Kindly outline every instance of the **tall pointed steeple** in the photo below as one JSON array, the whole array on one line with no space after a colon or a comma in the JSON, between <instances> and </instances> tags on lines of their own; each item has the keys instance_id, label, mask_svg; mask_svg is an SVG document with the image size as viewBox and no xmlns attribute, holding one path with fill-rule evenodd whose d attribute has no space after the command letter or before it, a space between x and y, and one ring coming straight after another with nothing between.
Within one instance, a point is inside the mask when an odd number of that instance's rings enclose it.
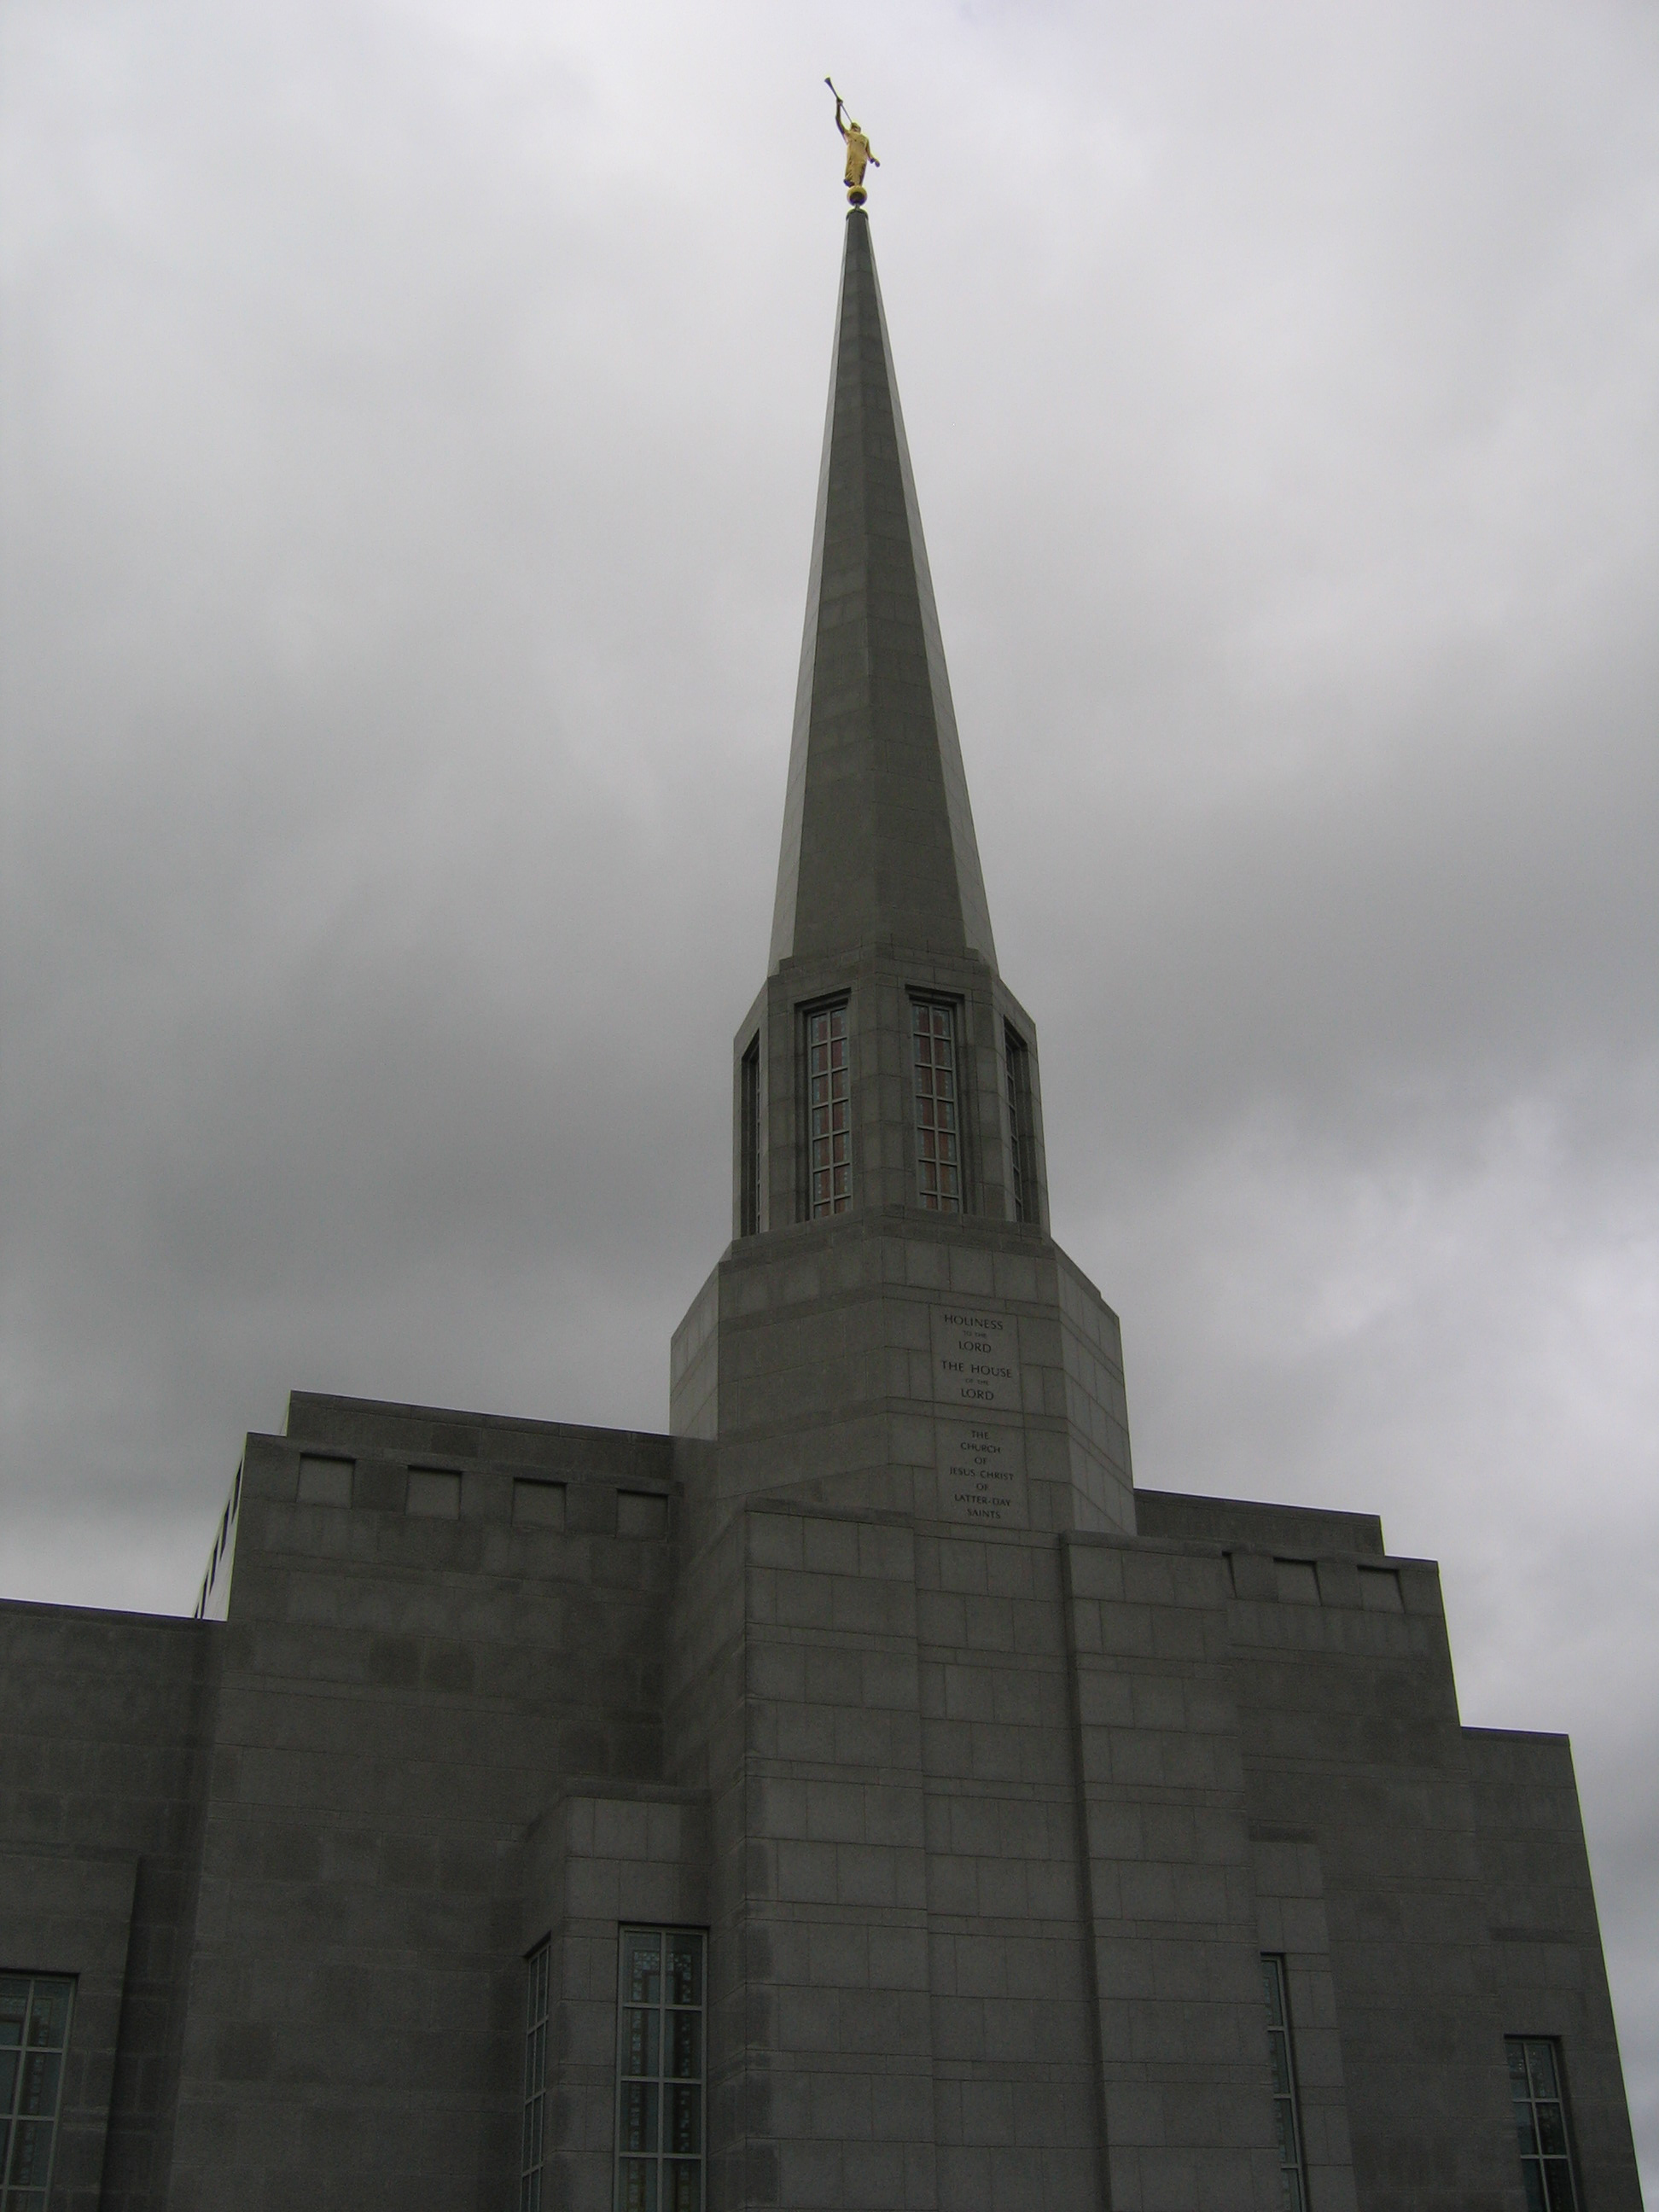
<instances>
[{"instance_id":1,"label":"tall pointed steeple","mask_svg":"<svg viewBox=\"0 0 1659 2212\"><path fill-rule=\"evenodd\" d=\"M836 346L823 454L769 963L841 954L880 942L979 956L994 970L994 947L933 593L866 213L856 206L848 217Z\"/></svg>"},{"instance_id":2,"label":"tall pointed steeple","mask_svg":"<svg viewBox=\"0 0 1659 2212\"><path fill-rule=\"evenodd\" d=\"M1033 1022L999 974L945 665L866 216L855 206L848 224L769 974L733 1038L732 1241L674 1338L670 1414L676 1433L717 1443L708 1495L723 1510L750 1492L793 1491L831 1505L1047 1528L1134 1528L1116 1320L1050 1237L1038 1046Z\"/></svg>"}]
</instances>

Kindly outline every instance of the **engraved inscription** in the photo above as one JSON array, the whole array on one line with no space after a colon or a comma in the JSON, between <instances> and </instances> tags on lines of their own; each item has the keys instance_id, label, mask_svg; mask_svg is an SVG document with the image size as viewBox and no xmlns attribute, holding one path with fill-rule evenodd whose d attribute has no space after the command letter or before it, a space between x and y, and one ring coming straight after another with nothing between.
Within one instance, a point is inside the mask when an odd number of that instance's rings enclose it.
<instances>
[{"instance_id":1,"label":"engraved inscription","mask_svg":"<svg viewBox=\"0 0 1659 2212\"><path fill-rule=\"evenodd\" d=\"M1022 1400L1017 1348L1017 1324L1014 1317L963 1304L944 1304L931 1310L935 1403L969 1409L1020 1410Z\"/></svg>"},{"instance_id":2,"label":"engraved inscription","mask_svg":"<svg viewBox=\"0 0 1659 2212\"><path fill-rule=\"evenodd\" d=\"M989 1421L981 1424L940 1420L937 1425L940 1518L990 1526L1029 1527L1023 1431L1018 1427Z\"/></svg>"}]
</instances>

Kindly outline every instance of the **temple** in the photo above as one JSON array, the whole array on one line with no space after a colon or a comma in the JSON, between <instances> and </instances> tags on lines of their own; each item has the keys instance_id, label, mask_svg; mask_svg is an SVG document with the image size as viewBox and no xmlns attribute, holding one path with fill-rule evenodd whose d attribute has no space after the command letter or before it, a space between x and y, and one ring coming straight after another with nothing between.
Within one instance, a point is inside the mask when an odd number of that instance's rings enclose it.
<instances>
[{"instance_id":1,"label":"temple","mask_svg":"<svg viewBox=\"0 0 1659 2212\"><path fill-rule=\"evenodd\" d=\"M191 1620L5 1604L0 1631L0 2207L36 2212L1640 2212L1639 2186L1568 1741L1461 1725L1436 1565L1390 1553L1376 1516L1135 1489L1118 1319L1052 1236L1036 1025L1000 975L866 210L848 214L769 956L732 1048L732 1237L673 1338L666 1436L294 1393L281 1436L248 1436Z\"/></svg>"}]
</instances>

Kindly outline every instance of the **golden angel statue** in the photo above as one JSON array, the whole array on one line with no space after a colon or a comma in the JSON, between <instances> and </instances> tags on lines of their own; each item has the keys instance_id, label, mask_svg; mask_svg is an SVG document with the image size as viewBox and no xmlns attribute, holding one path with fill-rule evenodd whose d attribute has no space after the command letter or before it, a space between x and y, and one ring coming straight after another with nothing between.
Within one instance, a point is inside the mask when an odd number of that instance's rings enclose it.
<instances>
[{"instance_id":1,"label":"golden angel statue","mask_svg":"<svg viewBox=\"0 0 1659 2212\"><path fill-rule=\"evenodd\" d=\"M836 101L836 125L846 144L847 158L844 179L849 202L854 206L861 206L868 197L863 185L866 166L880 167L879 160L872 152L869 140L858 121L846 115L845 104L828 76L825 80Z\"/></svg>"}]
</instances>

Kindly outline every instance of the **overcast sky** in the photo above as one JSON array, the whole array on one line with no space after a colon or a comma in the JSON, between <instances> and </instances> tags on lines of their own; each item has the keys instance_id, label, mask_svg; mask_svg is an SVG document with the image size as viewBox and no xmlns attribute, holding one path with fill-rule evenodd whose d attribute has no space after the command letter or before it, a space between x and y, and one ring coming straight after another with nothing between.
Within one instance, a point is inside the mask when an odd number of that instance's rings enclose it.
<instances>
[{"instance_id":1,"label":"overcast sky","mask_svg":"<svg viewBox=\"0 0 1659 2212\"><path fill-rule=\"evenodd\" d=\"M843 213L826 69L873 137L873 228L1004 971L1041 1026L1054 1231L1123 1316L1136 1474L1142 1483L1380 1510L1393 1549L1441 1559L1465 1720L1572 1733L1645 2175L1659 2186L1659 21L1648 0L1449 0L1358 7L530 0L7 0L0 18L3 298L4 1449L0 1588L28 1598L188 1611L244 1431L279 1429L292 1386L637 1427L666 1423L668 1336L727 1235L729 1042L765 962Z\"/></svg>"}]
</instances>

